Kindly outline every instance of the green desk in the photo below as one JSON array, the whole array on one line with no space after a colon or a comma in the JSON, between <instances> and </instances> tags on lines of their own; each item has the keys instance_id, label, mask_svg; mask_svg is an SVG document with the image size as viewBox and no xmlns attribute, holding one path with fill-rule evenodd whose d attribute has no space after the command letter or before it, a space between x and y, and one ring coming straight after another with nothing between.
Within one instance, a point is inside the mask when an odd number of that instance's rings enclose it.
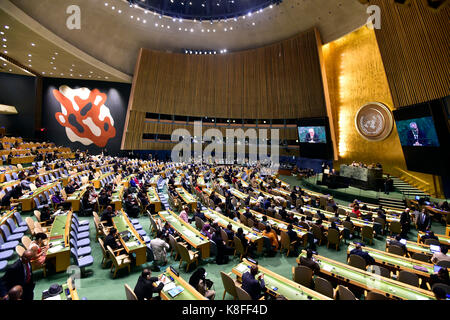
<instances>
[{"instance_id":1,"label":"green desk","mask_svg":"<svg viewBox=\"0 0 450 320\"><path fill-rule=\"evenodd\" d=\"M446 235L440 234L435 234L435 236L437 236L441 245L447 245L445 246L450 247L450 237ZM419 242L421 237L425 235L425 232L419 231L418 233L417 242Z\"/></svg>"},{"instance_id":2,"label":"green desk","mask_svg":"<svg viewBox=\"0 0 450 320\"><path fill-rule=\"evenodd\" d=\"M154 175L150 180L150 185L156 187L157 187L157 184L160 178L160 175Z\"/></svg>"},{"instance_id":3,"label":"green desk","mask_svg":"<svg viewBox=\"0 0 450 320\"><path fill-rule=\"evenodd\" d=\"M164 221L168 222L171 227L189 244L200 252L203 259L210 257L210 242L208 238L202 234L191 225L178 217L175 213L170 210L166 211L161 211L157 213Z\"/></svg>"},{"instance_id":4,"label":"green desk","mask_svg":"<svg viewBox=\"0 0 450 320\"><path fill-rule=\"evenodd\" d=\"M114 210L118 210L122 209L122 200L123 194L125 187L123 184L121 184L115 188L113 194L112 192L111 201L111 205L113 206Z\"/></svg>"},{"instance_id":5,"label":"green desk","mask_svg":"<svg viewBox=\"0 0 450 320\"><path fill-rule=\"evenodd\" d=\"M12 218L14 219L14 212L16 212L16 210L14 209L4 212L2 212L2 214L0 218L0 225L5 224L7 220L7 219Z\"/></svg>"},{"instance_id":6,"label":"green desk","mask_svg":"<svg viewBox=\"0 0 450 320\"><path fill-rule=\"evenodd\" d=\"M271 227L280 231L288 232L287 231L287 226L288 226L287 222L282 221L268 216L267 218L267 222L271 225ZM297 234L299 238L303 240L303 245L306 245L307 241L307 237L308 231L301 228L293 225L293 229ZM265 215L253 210L249 210L255 218L260 222L262 222L262 217ZM239 212L242 215L245 211L245 209L240 209Z\"/></svg>"},{"instance_id":7,"label":"green desk","mask_svg":"<svg viewBox=\"0 0 450 320\"><path fill-rule=\"evenodd\" d=\"M272 271L261 266L258 266L259 274L264 274L264 282L269 294L276 296L277 295L282 295L288 300L333 300L321 294L273 272ZM243 261L232 269L232 273L236 274L238 282L242 282L242 275L246 272L250 270L250 268L253 264L244 258ZM275 292L273 289L274 287L278 288Z\"/></svg>"},{"instance_id":8,"label":"green desk","mask_svg":"<svg viewBox=\"0 0 450 320\"><path fill-rule=\"evenodd\" d=\"M242 203L250 196L234 188L230 188L229 191L232 195L236 197L242 201ZM254 204L257 203L257 199L250 197L250 204Z\"/></svg>"},{"instance_id":9,"label":"green desk","mask_svg":"<svg viewBox=\"0 0 450 320\"><path fill-rule=\"evenodd\" d=\"M218 180L217 180L219 184L221 187L225 187L228 188L229 186L229 184L221 177L222 178L218 178Z\"/></svg>"},{"instance_id":10,"label":"green desk","mask_svg":"<svg viewBox=\"0 0 450 320\"><path fill-rule=\"evenodd\" d=\"M158 277L161 280L164 275L170 282L166 283L161 292L161 299L164 300L209 300L202 295L193 287L181 277L176 275L171 271L169 266L166 271ZM170 296L166 289L166 288L175 286L179 286L183 288L183 291L174 297Z\"/></svg>"},{"instance_id":11,"label":"green desk","mask_svg":"<svg viewBox=\"0 0 450 320\"><path fill-rule=\"evenodd\" d=\"M65 215L60 215L56 216L50 230L50 233L48 237L48 242L51 246L48 250L46 256L46 261L50 261L55 264L56 272L61 272L66 271L70 264L70 251L69 236L71 227L72 213L71 211Z\"/></svg>"},{"instance_id":12,"label":"green desk","mask_svg":"<svg viewBox=\"0 0 450 320\"><path fill-rule=\"evenodd\" d=\"M375 259L376 263L389 269L399 270L403 270L414 273L425 278L429 278L432 273L433 275L434 269L433 264L424 262L401 256L378 250L368 247L364 247L363 250L366 251ZM347 251L348 257L351 251L356 248L354 244L349 244ZM413 267L418 267L424 270L422 270Z\"/></svg>"},{"instance_id":13,"label":"green desk","mask_svg":"<svg viewBox=\"0 0 450 320\"><path fill-rule=\"evenodd\" d=\"M407 241L406 246L408 253L420 253L425 254L431 257L433 254L430 249L430 246L428 245L423 244L411 241ZM386 240L386 250L387 252L390 243L390 239L388 237Z\"/></svg>"},{"instance_id":14,"label":"green desk","mask_svg":"<svg viewBox=\"0 0 450 320\"><path fill-rule=\"evenodd\" d=\"M262 252L263 247L264 237L260 232L257 232L239 222L237 222L211 209L207 209L202 211L207 219L210 221L216 221L222 228L226 229L229 223L230 225L231 223L233 232L236 233L239 228L243 229L246 239L251 242L255 243L257 248L257 252ZM228 239L232 241L234 239Z\"/></svg>"},{"instance_id":15,"label":"green desk","mask_svg":"<svg viewBox=\"0 0 450 320\"><path fill-rule=\"evenodd\" d=\"M150 187L148 190L148 196L150 204L153 204L155 208L155 212L157 212L161 211L161 201L155 187Z\"/></svg>"},{"instance_id":16,"label":"green desk","mask_svg":"<svg viewBox=\"0 0 450 320\"><path fill-rule=\"evenodd\" d=\"M40 187L33 191L31 191L19 198L18 201L22 203L22 211L29 211L33 209L34 208L34 204L33 199L42 193L49 190L58 184L60 182L54 182Z\"/></svg>"},{"instance_id":17,"label":"green desk","mask_svg":"<svg viewBox=\"0 0 450 320\"><path fill-rule=\"evenodd\" d=\"M175 190L184 202L190 207L191 211L192 212L196 210L197 206L197 202L195 198L183 188L176 188Z\"/></svg>"},{"instance_id":18,"label":"green desk","mask_svg":"<svg viewBox=\"0 0 450 320\"><path fill-rule=\"evenodd\" d=\"M315 259L320 267L320 273L330 276L341 281L346 284L351 284L369 291L377 292L391 299L410 300L435 300L434 295L432 292L425 290L384 277L335 261L316 254ZM301 256L306 257L306 251L303 251L297 260L298 263Z\"/></svg>"},{"instance_id":19,"label":"green desk","mask_svg":"<svg viewBox=\"0 0 450 320\"><path fill-rule=\"evenodd\" d=\"M71 202L72 208L72 210L76 212L80 210L80 203L83 196L87 189L87 187L91 186L91 184L85 184L69 196L67 197L67 201L70 202Z\"/></svg>"},{"instance_id":20,"label":"green desk","mask_svg":"<svg viewBox=\"0 0 450 320\"><path fill-rule=\"evenodd\" d=\"M206 188L206 184L204 180L204 177L203 176L199 176L197 179L197 185L201 188Z\"/></svg>"},{"instance_id":21,"label":"green desk","mask_svg":"<svg viewBox=\"0 0 450 320\"><path fill-rule=\"evenodd\" d=\"M125 242L121 236L119 235L121 243L128 254L135 253L136 255L136 266L142 265L147 262L146 251L146 247L145 242L141 239L139 235L136 231L132 224L122 211L121 213L113 218L113 223L119 234L126 231L131 233L131 237Z\"/></svg>"}]
</instances>

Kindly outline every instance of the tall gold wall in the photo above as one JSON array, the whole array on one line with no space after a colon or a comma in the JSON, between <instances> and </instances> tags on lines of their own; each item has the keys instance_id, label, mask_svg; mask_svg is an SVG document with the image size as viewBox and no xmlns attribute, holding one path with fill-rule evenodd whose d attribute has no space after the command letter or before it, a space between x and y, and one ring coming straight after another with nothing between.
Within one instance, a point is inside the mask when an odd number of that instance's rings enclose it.
<instances>
[{"instance_id":1,"label":"tall gold wall","mask_svg":"<svg viewBox=\"0 0 450 320\"><path fill-rule=\"evenodd\" d=\"M397 131L395 127L389 137L383 141L375 142L368 141L360 136L355 127L355 116L360 107L369 102L379 102L383 103L393 110L394 106L389 86L374 31L365 26L333 42L323 46L323 52L332 112L336 131L336 136L338 147L338 160L334 163L335 168L339 168L340 164L348 164L355 160L369 164L379 162L383 165L384 171L400 177L399 168L407 172L406 176L410 175L415 177L415 184L431 193L438 195L442 192L438 179L431 175L407 171Z\"/></svg>"}]
</instances>

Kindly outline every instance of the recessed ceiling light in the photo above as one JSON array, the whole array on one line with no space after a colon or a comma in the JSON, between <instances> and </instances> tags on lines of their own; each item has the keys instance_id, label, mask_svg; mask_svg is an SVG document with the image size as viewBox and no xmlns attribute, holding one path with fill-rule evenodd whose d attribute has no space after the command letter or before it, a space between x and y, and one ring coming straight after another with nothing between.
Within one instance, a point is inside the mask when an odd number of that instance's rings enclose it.
<instances>
[{"instance_id":1,"label":"recessed ceiling light","mask_svg":"<svg viewBox=\"0 0 450 320\"><path fill-rule=\"evenodd\" d=\"M53 53L56 55L58 55L58 52Z\"/></svg>"},{"instance_id":2,"label":"recessed ceiling light","mask_svg":"<svg viewBox=\"0 0 450 320\"><path fill-rule=\"evenodd\" d=\"M12 72L12 69L9 69L9 72Z\"/></svg>"},{"instance_id":3,"label":"recessed ceiling light","mask_svg":"<svg viewBox=\"0 0 450 320\"><path fill-rule=\"evenodd\" d=\"M2 35L6 34L2 31L0 31L0 34Z\"/></svg>"},{"instance_id":4,"label":"recessed ceiling light","mask_svg":"<svg viewBox=\"0 0 450 320\"><path fill-rule=\"evenodd\" d=\"M52 57L52 60L55 60L55 57Z\"/></svg>"},{"instance_id":5,"label":"recessed ceiling light","mask_svg":"<svg viewBox=\"0 0 450 320\"><path fill-rule=\"evenodd\" d=\"M9 29L10 27L7 25L4 26L5 29Z\"/></svg>"},{"instance_id":6,"label":"recessed ceiling light","mask_svg":"<svg viewBox=\"0 0 450 320\"><path fill-rule=\"evenodd\" d=\"M55 63L51 61L50 64L54 65L53 64Z\"/></svg>"},{"instance_id":7,"label":"recessed ceiling light","mask_svg":"<svg viewBox=\"0 0 450 320\"><path fill-rule=\"evenodd\" d=\"M28 54L28 57L32 57L32 54Z\"/></svg>"},{"instance_id":8,"label":"recessed ceiling light","mask_svg":"<svg viewBox=\"0 0 450 320\"><path fill-rule=\"evenodd\" d=\"M3 48L7 48L7 44L6 46L4 43Z\"/></svg>"},{"instance_id":9,"label":"recessed ceiling light","mask_svg":"<svg viewBox=\"0 0 450 320\"><path fill-rule=\"evenodd\" d=\"M5 50L4 53L7 54L9 52Z\"/></svg>"},{"instance_id":10,"label":"recessed ceiling light","mask_svg":"<svg viewBox=\"0 0 450 320\"><path fill-rule=\"evenodd\" d=\"M54 70L56 70L56 67L53 67Z\"/></svg>"},{"instance_id":11,"label":"recessed ceiling light","mask_svg":"<svg viewBox=\"0 0 450 320\"><path fill-rule=\"evenodd\" d=\"M7 39L5 38L1 39L5 42L7 42Z\"/></svg>"},{"instance_id":12,"label":"recessed ceiling light","mask_svg":"<svg viewBox=\"0 0 450 320\"><path fill-rule=\"evenodd\" d=\"M73 70L74 69L70 69L71 73Z\"/></svg>"},{"instance_id":13,"label":"recessed ceiling light","mask_svg":"<svg viewBox=\"0 0 450 320\"><path fill-rule=\"evenodd\" d=\"M30 43L32 44L30 45L34 47L36 45L34 43Z\"/></svg>"}]
</instances>

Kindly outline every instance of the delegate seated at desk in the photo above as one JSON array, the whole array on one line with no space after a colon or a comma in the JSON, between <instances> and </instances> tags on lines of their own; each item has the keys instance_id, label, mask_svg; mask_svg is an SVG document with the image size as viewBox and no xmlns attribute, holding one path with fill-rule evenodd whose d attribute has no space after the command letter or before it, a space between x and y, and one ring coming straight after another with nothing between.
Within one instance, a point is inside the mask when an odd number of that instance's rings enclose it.
<instances>
[{"instance_id":1,"label":"delegate seated at desk","mask_svg":"<svg viewBox=\"0 0 450 320\"><path fill-rule=\"evenodd\" d=\"M320 271L320 267L318 263L313 259L313 253L311 249L307 249L307 252L306 257L301 256L300 258L299 265L305 266L313 270L314 274L318 274Z\"/></svg>"},{"instance_id":2,"label":"delegate seated at desk","mask_svg":"<svg viewBox=\"0 0 450 320\"><path fill-rule=\"evenodd\" d=\"M116 215L113 210L112 206L108 206L104 211L101 216L101 222L105 224L104 225L108 227L113 226L113 220L112 220Z\"/></svg>"},{"instance_id":3,"label":"delegate seated at desk","mask_svg":"<svg viewBox=\"0 0 450 320\"><path fill-rule=\"evenodd\" d=\"M354 249L350 251L350 255L357 255L365 259L367 265L371 265L375 264L375 262L374 258L369 255L369 253L362 250L361 244L357 243L355 246L355 249Z\"/></svg>"},{"instance_id":4,"label":"delegate seated at desk","mask_svg":"<svg viewBox=\"0 0 450 320\"><path fill-rule=\"evenodd\" d=\"M107 249L108 245L113 251L119 251L121 252L125 250L120 242L118 238L117 231L117 229L113 228L111 228L108 234L105 238L104 240L104 244Z\"/></svg>"},{"instance_id":5,"label":"delegate seated at desk","mask_svg":"<svg viewBox=\"0 0 450 320\"><path fill-rule=\"evenodd\" d=\"M252 265L250 271L245 272L242 276L242 289L246 291L250 295L253 300L259 300L263 295L262 293L266 291L265 283L263 274L258 277L258 279L255 278L258 273L258 266Z\"/></svg>"},{"instance_id":6,"label":"delegate seated at desk","mask_svg":"<svg viewBox=\"0 0 450 320\"><path fill-rule=\"evenodd\" d=\"M158 277L151 277L151 270L146 268L142 272L142 273L139 277L135 287L134 292L138 300L161 300L160 296L153 297L154 292L160 294L160 293L164 286L162 282L157 286L153 284L158 281Z\"/></svg>"}]
</instances>

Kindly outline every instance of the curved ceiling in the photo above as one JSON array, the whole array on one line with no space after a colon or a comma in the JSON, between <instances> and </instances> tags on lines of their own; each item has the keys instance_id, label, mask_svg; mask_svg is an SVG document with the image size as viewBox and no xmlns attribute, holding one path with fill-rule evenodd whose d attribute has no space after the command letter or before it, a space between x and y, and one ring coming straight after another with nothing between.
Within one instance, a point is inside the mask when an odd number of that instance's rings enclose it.
<instances>
[{"instance_id":1,"label":"curved ceiling","mask_svg":"<svg viewBox=\"0 0 450 320\"><path fill-rule=\"evenodd\" d=\"M131 6L138 6L144 9L176 18L204 20L214 20L232 18L241 16L282 2L282 0L247 0L243 1L237 0L180 0L127 0Z\"/></svg>"},{"instance_id":2,"label":"curved ceiling","mask_svg":"<svg viewBox=\"0 0 450 320\"><path fill-rule=\"evenodd\" d=\"M285 39L313 27L317 27L324 43L332 41L362 26L367 20L366 7L357 0L285 0L279 5L265 8L261 11L238 18L211 22L186 20L179 20L145 11L141 8L130 7L126 0L45 0L36 1L23 0L8 0L50 31L75 47L103 63L129 75L133 74L139 49L144 48L169 52L184 52L183 49L206 49L236 51L259 47ZM81 11L81 29L69 30L65 24L69 16L66 11L70 5L78 5Z\"/></svg>"}]
</instances>

